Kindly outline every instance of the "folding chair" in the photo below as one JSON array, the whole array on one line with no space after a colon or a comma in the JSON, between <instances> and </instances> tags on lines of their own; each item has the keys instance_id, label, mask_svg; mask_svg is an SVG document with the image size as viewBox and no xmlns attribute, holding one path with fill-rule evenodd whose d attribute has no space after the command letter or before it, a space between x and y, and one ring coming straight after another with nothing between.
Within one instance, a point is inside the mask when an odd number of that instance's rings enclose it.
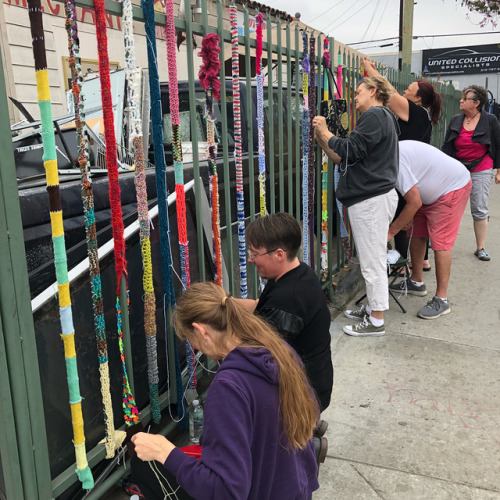
<instances>
[{"instance_id":1,"label":"folding chair","mask_svg":"<svg viewBox=\"0 0 500 500\"><path fill-rule=\"evenodd\" d=\"M401 257L396 262L389 267L390 271L388 274L389 282L389 293L404 313L407 312L399 300L390 287L399 277L406 279L410 276L410 273L408 265L409 259ZM355 302L356 306L360 304L362 300L366 298L366 294L359 299ZM400 274L401 269L405 270L404 276Z\"/></svg>"}]
</instances>

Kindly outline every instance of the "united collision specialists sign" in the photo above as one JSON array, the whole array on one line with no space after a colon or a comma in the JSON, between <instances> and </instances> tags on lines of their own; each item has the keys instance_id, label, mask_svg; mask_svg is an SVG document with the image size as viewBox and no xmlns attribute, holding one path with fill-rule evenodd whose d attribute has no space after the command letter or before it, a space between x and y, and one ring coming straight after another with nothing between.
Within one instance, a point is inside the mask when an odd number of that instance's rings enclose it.
<instances>
[{"instance_id":1,"label":"united collision specialists sign","mask_svg":"<svg viewBox=\"0 0 500 500\"><path fill-rule=\"evenodd\" d=\"M500 44L492 44L490 45L470 46L461 48L433 49L423 51L422 66L422 73L431 76L442 75L474 74L488 72L500 72Z\"/></svg>"}]
</instances>

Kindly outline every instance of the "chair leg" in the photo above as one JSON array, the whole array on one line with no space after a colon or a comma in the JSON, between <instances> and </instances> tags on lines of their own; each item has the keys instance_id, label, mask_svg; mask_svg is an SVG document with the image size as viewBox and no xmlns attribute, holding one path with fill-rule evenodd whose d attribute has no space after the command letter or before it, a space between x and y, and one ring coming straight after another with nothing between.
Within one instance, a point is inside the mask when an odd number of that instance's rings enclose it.
<instances>
[{"instance_id":1,"label":"chair leg","mask_svg":"<svg viewBox=\"0 0 500 500\"><path fill-rule=\"evenodd\" d=\"M401 309L403 312L404 313L408 312L406 310L395 295L390 289L389 292L390 294Z\"/></svg>"},{"instance_id":2,"label":"chair leg","mask_svg":"<svg viewBox=\"0 0 500 500\"><path fill-rule=\"evenodd\" d=\"M364 295L354 303L357 305L359 305L363 299L364 300L366 298L366 294Z\"/></svg>"}]
</instances>

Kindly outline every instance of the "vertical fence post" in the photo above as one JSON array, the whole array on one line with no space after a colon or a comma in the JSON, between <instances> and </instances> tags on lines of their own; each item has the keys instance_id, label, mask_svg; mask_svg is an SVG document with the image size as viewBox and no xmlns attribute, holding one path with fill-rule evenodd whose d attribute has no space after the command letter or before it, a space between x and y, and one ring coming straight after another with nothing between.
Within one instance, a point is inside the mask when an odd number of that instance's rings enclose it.
<instances>
[{"instance_id":1,"label":"vertical fence post","mask_svg":"<svg viewBox=\"0 0 500 500\"><path fill-rule=\"evenodd\" d=\"M267 94L268 98L268 149L269 153L267 157L269 162L269 170L270 174L269 183L269 190L265 191L269 193L268 199L270 200L270 212L275 214L275 170L274 166L275 162L274 153L274 112L273 69L272 29L271 16L269 12L266 19L267 23L267 40L268 62L268 90Z\"/></svg>"},{"instance_id":2,"label":"vertical fence post","mask_svg":"<svg viewBox=\"0 0 500 500\"><path fill-rule=\"evenodd\" d=\"M0 52L0 150L2 154L2 167L0 171L0 253L2 260L0 267L0 354L0 398L2 422L0 433L0 449L8 498L45 499L52 497L48 450L35 336L31 307L29 286L15 166L9 122L9 116L2 57Z\"/></svg>"}]
</instances>

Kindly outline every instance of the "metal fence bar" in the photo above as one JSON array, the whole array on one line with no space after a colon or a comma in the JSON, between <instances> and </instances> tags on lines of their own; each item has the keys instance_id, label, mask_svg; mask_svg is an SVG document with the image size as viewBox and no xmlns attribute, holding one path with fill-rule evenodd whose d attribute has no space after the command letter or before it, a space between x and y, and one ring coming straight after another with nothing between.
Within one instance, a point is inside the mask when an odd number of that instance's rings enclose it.
<instances>
[{"instance_id":1,"label":"metal fence bar","mask_svg":"<svg viewBox=\"0 0 500 500\"><path fill-rule=\"evenodd\" d=\"M227 101L225 79L225 56L224 43L220 43L220 61L222 62L221 71L221 109L222 135L224 175L224 180L226 187L224 191L225 212L226 238L227 264L230 288L229 292L233 295L235 291L234 276L234 263L232 237L231 202L230 179L230 175L228 155L227 109ZM222 40L224 38L223 15L223 5L222 0L217 0L217 20L218 34Z\"/></svg>"},{"instance_id":2,"label":"metal fence bar","mask_svg":"<svg viewBox=\"0 0 500 500\"><path fill-rule=\"evenodd\" d=\"M292 130L292 80L291 42L290 31L290 23L286 23L286 51L287 87L287 101L288 103L286 116L287 116L287 173L288 188L287 211L293 215L293 207L294 203L293 192L293 166L294 168L293 159Z\"/></svg>"},{"instance_id":3,"label":"metal fence bar","mask_svg":"<svg viewBox=\"0 0 500 500\"><path fill-rule=\"evenodd\" d=\"M192 105L189 106L190 112L191 139L193 158L194 190L196 199L200 199L202 195L202 183L200 173L199 158L197 116L196 115L196 104L195 82L198 76L194 74L194 64L193 55L194 51L193 42L193 35L191 21L191 0L185 0L186 18L186 42L187 52L188 84L189 100ZM201 203L195 203L196 220L197 250L199 258L197 258L200 281L205 281L206 277L205 261L204 256L204 236L202 220L201 207ZM206 16L207 4L204 1L202 10L204 19Z\"/></svg>"},{"instance_id":4,"label":"metal fence bar","mask_svg":"<svg viewBox=\"0 0 500 500\"><path fill-rule=\"evenodd\" d=\"M269 180L269 190L267 190L270 210L271 213L275 213L275 171L274 166L275 162L274 155L274 94L273 89L274 85L273 78L273 61L272 38L272 33L271 16L269 12L266 18L267 24L267 42L268 64L268 90L267 94L268 116L268 127L269 131L268 136L269 153L268 151L270 179Z\"/></svg>"},{"instance_id":5,"label":"metal fence bar","mask_svg":"<svg viewBox=\"0 0 500 500\"><path fill-rule=\"evenodd\" d=\"M277 57L277 71L278 93L278 154L279 176L278 183L279 181L279 210L284 211L284 201L285 196L284 185L284 167L283 128L283 63L281 27L281 19L277 18L277 42L278 46Z\"/></svg>"}]
</instances>

